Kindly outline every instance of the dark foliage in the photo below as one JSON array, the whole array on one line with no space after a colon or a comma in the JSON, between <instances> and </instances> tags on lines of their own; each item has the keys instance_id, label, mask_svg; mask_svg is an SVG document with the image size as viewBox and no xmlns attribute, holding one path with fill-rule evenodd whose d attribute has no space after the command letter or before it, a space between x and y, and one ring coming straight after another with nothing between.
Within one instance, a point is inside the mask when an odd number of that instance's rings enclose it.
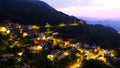
<instances>
[{"instance_id":1,"label":"dark foliage","mask_svg":"<svg viewBox=\"0 0 120 68\"><path fill-rule=\"evenodd\" d=\"M91 59L91 60L86 61L88 60L84 61L83 67L81 68L112 68L112 67L105 64L101 61Z\"/></svg>"},{"instance_id":2,"label":"dark foliage","mask_svg":"<svg viewBox=\"0 0 120 68\"><path fill-rule=\"evenodd\" d=\"M95 25L81 24L81 25L73 27L74 26L69 27L71 26L67 27L57 28L55 31L59 32L59 36L57 37L62 38L66 39L65 40L69 38L73 38L82 42L84 42L89 44L93 43L92 44L96 43L95 44L99 45L104 48L117 48L120 43L119 44L120 39L116 30L110 27L104 26L99 24Z\"/></svg>"},{"instance_id":3,"label":"dark foliage","mask_svg":"<svg viewBox=\"0 0 120 68\"><path fill-rule=\"evenodd\" d=\"M79 19L75 18L63 13L56 10L44 2L43 1L35 0L12 0L14 1L8 0L0 0L0 19L1 21L5 19L6 19L10 20L14 22L18 22L22 24L30 24L45 25L47 23L49 23L53 25L55 25L62 22L66 23L70 23L74 21L74 20L79 21Z\"/></svg>"}]
</instances>

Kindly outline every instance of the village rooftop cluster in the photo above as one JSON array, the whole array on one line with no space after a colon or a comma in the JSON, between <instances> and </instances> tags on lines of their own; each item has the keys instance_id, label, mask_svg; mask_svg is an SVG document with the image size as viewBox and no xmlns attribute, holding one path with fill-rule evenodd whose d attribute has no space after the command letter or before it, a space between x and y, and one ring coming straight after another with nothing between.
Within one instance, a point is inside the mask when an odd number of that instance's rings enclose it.
<instances>
[{"instance_id":1,"label":"village rooftop cluster","mask_svg":"<svg viewBox=\"0 0 120 68\"><path fill-rule=\"evenodd\" d=\"M52 62L54 62L56 60L60 60L67 56L71 56L76 55L74 56L79 57L72 63L68 64L68 67L70 68L74 68L82 66L82 61L84 60L88 60L92 59L99 60L103 61L105 64L110 65L112 65L106 60L111 60L115 63L118 63L116 62L120 61L120 58L116 57L117 53L113 50L103 49L99 47L101 46L94 44L88 44L80 42L81 41L77 42L76 41L75 39L69 39L71 38L64 40L57 38L55 38L56 35L60 35L59 34L58 32L50 31L49 28L44 32L42 32L39 30L40 28L39 26L33 25L22 25L17 23L13 23L9 22L10 23L6 23L0 24L0 33L4 36L8 36L7 40L0 40L7 44L8 46L6 47L14 48L16 45L19 49L19 52L17 52L17 55L21 58L17 58L17 61L20 62L23 60L22 55L27 51L28 51L34 54L38 53L39 54L43 52L49 52L49 54L45 57ZM2 55L1 56L0 61L7 62L8 60L9 59L15 56L15 54L13 53L7 53ZM31 68L31 65L28 63L23 63L23 66L21 67L25 68L26 67ZM51 35L47 35L50 33L51 33ZM63 24L62 26L64 26ZM49 27L48 25L47 27Z\"/></svg>"}]
</instances>

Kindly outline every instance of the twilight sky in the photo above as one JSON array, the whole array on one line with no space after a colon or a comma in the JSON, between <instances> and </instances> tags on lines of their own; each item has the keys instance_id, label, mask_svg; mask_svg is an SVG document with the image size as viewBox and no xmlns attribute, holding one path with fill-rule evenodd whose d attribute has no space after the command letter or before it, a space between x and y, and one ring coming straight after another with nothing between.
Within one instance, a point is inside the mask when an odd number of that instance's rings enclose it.
<instances>
[{"instance_id":1,"label":"twilight sky","mask_svg":"<svg viewBox=\"0 0 120 68\"><path fill-rule=\"evenodd\" d=\"M102 18L119 18L120 20L120 0L42 0L44 1L49 4L49 5L53 7L59 11L61 11L67 14L77 16L89 17Z\"/></svg>"}]
</instances>

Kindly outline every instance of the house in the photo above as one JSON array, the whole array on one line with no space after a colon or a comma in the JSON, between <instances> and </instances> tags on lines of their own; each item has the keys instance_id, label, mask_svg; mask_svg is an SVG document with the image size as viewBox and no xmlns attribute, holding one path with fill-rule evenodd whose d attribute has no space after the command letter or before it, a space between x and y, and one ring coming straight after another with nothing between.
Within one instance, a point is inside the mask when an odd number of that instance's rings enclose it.
<instances>
[{"instance_id":1,"label":"house","mask_svg":"<svg viewBox=\"0 0 120 68\"><path fill-rule=\"evenodd\" d=\"M82 19L78 22L80 22L80 24L87 24L87 21Z\"/></svg>"}]
</instances>

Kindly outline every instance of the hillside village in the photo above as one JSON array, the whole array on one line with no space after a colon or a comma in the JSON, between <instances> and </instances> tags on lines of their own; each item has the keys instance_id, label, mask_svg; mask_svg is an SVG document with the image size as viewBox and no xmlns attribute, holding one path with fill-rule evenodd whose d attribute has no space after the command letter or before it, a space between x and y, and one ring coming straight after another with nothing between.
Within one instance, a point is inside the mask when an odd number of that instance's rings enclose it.
<instances>
[{"instance_id":1,"label":"hillside village","mask_svg":"<svg viewBox=\"0 0 120 68\"><path fill-rule=\"evenodd\" d=\"M117 65L114 64L120 64L120 58L117 54L113 49L104 49L99 46L100 45L94 44L88 44L84 42L84 43L80 41L79 42L74 38L69 38L65 40L64 40L60 38L56 38L56 37L60 33L49 30L50 25L46 24L44 28L47 28L47 30L43 32L40 31L41 27L36 25L23 25L16 23L8 22L6 23L0 24L0 45L1 43L0 49L1 53L0 54L0 67L4 67L14 68L12 67L19 68L45 68L50 67L55 68L59 68L60 65L60 68L80 68L84 67L84 61L95 60L102 62L104 64L110 68L117 68ZM65 25L61 25L63 26L57 26L60 27L65 27ZM76 25L71 25L74 26L80 25L78 24ZM49 63L49 67L48 65ZM66 60L68 61L65 61Z\"/></svg>"}]
</instances>

